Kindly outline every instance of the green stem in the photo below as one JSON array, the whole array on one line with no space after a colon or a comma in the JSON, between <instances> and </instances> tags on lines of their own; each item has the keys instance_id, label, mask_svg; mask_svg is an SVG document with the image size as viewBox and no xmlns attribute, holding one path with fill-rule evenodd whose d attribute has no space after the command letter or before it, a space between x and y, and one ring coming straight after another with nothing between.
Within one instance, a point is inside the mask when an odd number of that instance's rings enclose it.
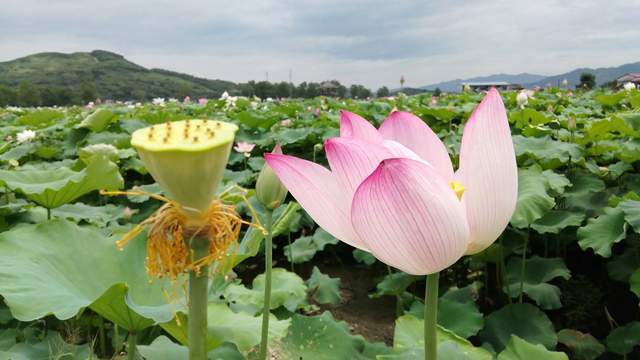
<instances>
[{"instance_id":1,"label":"green stem","mask_svg":"<svg viewBox=\"0 0 640 360\"><path fill-rule=\"evenodd\" d=\"M439 277L439 273L437 272L432 274L427 275L426 279L427 285L426 284L424 317L424 342L425 360L437 360L437 339L436 335L437 313L438 291Z\"/></svg>"},{"instance_id":2,"label":"green stem","mask_svg":"<svg viewBox=\"0 0 640 360\"><path fill-rule=\"evenodd\" d=\"M206 360L207 345L207 313L208 291L208 266L203 266L197 272L192 270L189 274L189 293L188 326L189 360ZM191 248L193 255L193 261L200 259L208 254L208 239L195 237L191 242Z\"/></svg>"},{"instance_id":3,"label":"green stem","mask_svg":"<svg viewBox=\"0 0 640 360\"><path fill-rule=\"evenodd\" d=\"M528 242L530 235L528 231L524 241L524 243L522 257L521 271L520 278L519 300L519 303L522 304L524 291L523 292L524 286L524 281L526 266L526 258Z\"/></svg>"},{"instance_id":4,"label":"green stem","mask_svg":"<svg viewBox=\"0 0 640 360\"><path fill-rule=\"evenodd\" d=\"M98 315L99 323L99 329L100 349L102 356L106 355L106 338L104 326L104 320L102 316Z\"/></svg>"},{"instance_id":5,"label":"green stem","mask_svg":"<svg viewBox=\"0 0 640 360\"><path fill-rule=\"evenodd\" d=\"M47 220L51 220L51 210L50 208L46 208L47 214Z\"/></svg>"},{"instance_id":6,"label":"green stem","mask_svg":"<svg viewBox=\"0 0 640 360\"><path fill-rule=\"evenodd\" d=\"M268 340L269 320L270 310L271 292L272 270L272 210L267 210L265 214L265 228L267 232L265 239L265 280L264 303L262 318L261 339L260 350L258 360L264 360L267 356Z\"/></svg>"},{"instance_id":7,"label":"green stem","mask_svg":"<svg viewBox=\"0 0 640 360\"><path fill-rule=\"evenodd\" d=\"M114 334L113 336L114 340L114 344L115 352L118 353L120 352L122 348L122 344L119 333L118 325L114 324Z\"/></svg>"},{"instance_id":8,"label":"green stem","mask_svg":"<svg viewBox=\"0 0 640 360\"><path fill-rule=\"evenodd\" d=\"M288 236L288 240L289 256L290 262L291 272L295 272L294 266L292 249L291 244L291 234L289 231Z\"/></svg>"},{"instance_id":9,"label":"green stem","mask_svg":"<svg viewBox=\"0 0 640 360\"><path fill-rule=\"evenodd\" d=\"M127 351L127 359L130 360L136 360L137 358L136 354L137 350L137 335L135 332L131 332L128 336L127 342L128 346Z\"/></svg>"}]
</instances>

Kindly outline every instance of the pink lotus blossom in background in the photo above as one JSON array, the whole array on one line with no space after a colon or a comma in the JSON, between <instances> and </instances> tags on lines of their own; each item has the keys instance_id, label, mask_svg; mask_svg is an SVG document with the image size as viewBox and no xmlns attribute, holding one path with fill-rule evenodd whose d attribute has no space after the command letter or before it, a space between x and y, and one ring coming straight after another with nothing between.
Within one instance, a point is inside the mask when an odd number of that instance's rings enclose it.
<instances>
[{"instance_id":1,"label":"pink lotus blossom in background","mask_svg":"<svg viewBox=\"0 0 640 360\"><path fill-rule=\"evenodd\" d=\"M189 96L185 96L184 100L183 98L183 103L189 103L191 102L191 98Z\"/></svg>"},{"instance_id":2,"label":"pink lotus blossom in background","mask_svg":"<svg viewBox=\"0 0 640 360\"><path fill-rule=\"evenodd\" d=\"M331 171L315 163L287 155L265 154L265 159L291 193L312 218L323 228L337 238L353 246L371 253L383 262L411 274L420 275L437 272L453 264L464 254L478 253L493 243L506 227L514 211L517 197L517 169L515 155L505 108L499 93L493 88L472 114L464 129L460 151L459 168L455 173L446 147L434 132L418 117L410 113L395 111L390 114L378 129L358 115L345 111L341 112L340 137L325 141L325 150Z\"/></svg>"},{"instance_id":3,"label":"pink lotus blossom in background","mask_svg":"<svg viewBox=\"0 0 640 360\"><path fill-rule=\"evenodd\" d=\"M256 145L248 142L238 142L236 146L234 146L234 150L240 153L243 153L244 156L249 157L251 152L254 148L255 146Z\"/></svg>"},{"instance_id":4,"label":"pink lotus blossom in background","mask_svg":"<svg viewBox=\"0 0 640 360\"><path fill-rule=\"evenodd\" d=\"M206 105L208 101L206 98L199 98L198 101L199 105L203 106L207 106Z\"/></svg>"},{"instance_id":5,"label":"pink lotus blossom in background","mask_svg":"<svg viewBox=\"0 0 640 360\"><path fill-rule=\"evenodd\" d=\"M290 126L292 123L291 119L285 119L281 121L280 120L280 125L283 126Z\"/></svg>"},{"instance_id":6,"label":"pink lotus blossom in background","mask_svg":"<svg viewBox=\"0 0 640 360\"><path fill-rule=\"evenodd\" d=\"M437 105L438 97L436 96L432 96L431 99L431 106L435 106Z\"/></svg>"}]
</instances>

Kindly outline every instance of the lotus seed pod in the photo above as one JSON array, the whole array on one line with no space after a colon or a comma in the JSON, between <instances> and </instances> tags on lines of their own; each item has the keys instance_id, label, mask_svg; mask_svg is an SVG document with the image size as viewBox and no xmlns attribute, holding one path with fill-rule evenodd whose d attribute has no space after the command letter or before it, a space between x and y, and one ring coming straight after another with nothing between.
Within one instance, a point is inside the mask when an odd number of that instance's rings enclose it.
<instances>
[{"instance_id":1,"label":"lotus seed pod","mask_svg":"<svg viewBox=\"0 0 640 360\"><path fill-rule=\"evenodd\" d=\"M273 210L282 204L287 194L287 190L273 171L269 165L265 163L260 173L256 183L256 196L260 203L268 209ZM272 154L282 154L281 146L277 145L273 149Z\"/></svg>"},{"instance_id":2,"label":"lotus seed pod","mask_svg":"<svg viewBox=\"0 0 640 360\"><path fill-rule=\"evenodd\" d=\"M137 151L149 172L165 192L170 199L182 205L186 214L196 216L206 211L215 197L215 193L221 181L238 127L233 124L219 121L195 119L157 125L136 130L132 135L131 144Z\"/></svg>"}]
</instances>

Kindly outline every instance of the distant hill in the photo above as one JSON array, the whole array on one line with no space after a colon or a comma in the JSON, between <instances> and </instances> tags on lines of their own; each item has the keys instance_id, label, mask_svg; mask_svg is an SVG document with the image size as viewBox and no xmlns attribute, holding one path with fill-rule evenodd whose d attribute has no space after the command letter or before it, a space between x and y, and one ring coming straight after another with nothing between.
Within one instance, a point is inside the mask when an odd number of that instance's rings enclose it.
<instances>
[{"instance_id":1,"label":"distant hill","mask_svg":"<svg viewBox=\"0 0 640 360\"><path fill-rule=\"evenodd\" d=\"M457 79L424 86L420 87L421 89L434 91L438 87L441 91L451 92L460 91L462 83L471 82L487 82L502 81L520 84L527 84L536 82L547 78L547 76L527 73L523 73L519 74L498 74L486 76L482 76L464 79Z\"/></svg>"},{"instance_id":2,"label":"distant hill","mask_svg":"<svg viewBox=\"0 0 640 360\"><path fill-rule=\"evenodd\" d=\"M46 87L68 88L78 92L81 86L89 86L94 88L98 97L105 99L130 100L142 100L157 97L178 97L182 95L217 97L226 90L232 90L237 88L236 84L228 81L204 79L180 73L158 69L148 69L127 60L119 54L101 50L97 50L90 52L79 52L68 54L51 52L47 53L40 53L5 62L0 62L0 85L16 86L25 81L37 86Z\"/></svg>"},{"instance_id":3,"label":"distant hill","mask_svg":"<svg viewBox=\"0 0 640 360\"><path fill-rule=\"evenodd\" d=\"M634 63L624 64L616 67L598 68L595 69L591 68L581 68L565 73L530 82L525 85L528 87L539 86L543 87L549 83L553 86L557 86L561 83L563 79L567 79L570 88L573 88L580 83L579 79L581 74L585 72L595 73L597 85L600 85L612 81L626 73L633 72L640 72L640 62L636 62Z\"/></svg>"}]
</instances>

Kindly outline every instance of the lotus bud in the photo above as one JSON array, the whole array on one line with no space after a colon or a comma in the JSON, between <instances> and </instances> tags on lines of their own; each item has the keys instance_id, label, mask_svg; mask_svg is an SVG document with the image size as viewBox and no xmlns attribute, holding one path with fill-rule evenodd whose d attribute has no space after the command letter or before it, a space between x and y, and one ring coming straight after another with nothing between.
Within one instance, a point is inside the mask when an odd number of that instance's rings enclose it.
<instances>
[{"instance_id":1,"label":"lotus bud","mask_svg":"<svg viewBox=\"0 0 640 360\"><path fill-rule=\"evenodd\" d=\"M265 163L260 173L256 183L256 195L259 202L266 208L270 210L274 210L283 203L288 191L280 181L278 177L267 163ZM271 153L274 154L282 155L282 151L280 145L276 145Z\"/></svg>"},{"instance_id":2,"label":"lotus bud","mask_svg":"<svg viewBox=\"0 0 640 360\"><path fill-rule=\"evenodd\" d=\"M569 130L575 130L577 127L576 119L574 118L570 118L567 123L567 126Z\"/></svg>"},{"instance_id":3,"label":"lotus bud","mask_svg":"<svg viewBox=\"0 0 640 360\"><path fill-rule=\"evenodd\" d=\"M132 135L131 145L136 149L149 172L164 191L168 198L180 204L188 217L202 214L208 209L215 197L215 193L221 181L238 127L233 124L219 121L194 119L167 123L144 128L135 131Z\"/></svg>"}]
</instances>

